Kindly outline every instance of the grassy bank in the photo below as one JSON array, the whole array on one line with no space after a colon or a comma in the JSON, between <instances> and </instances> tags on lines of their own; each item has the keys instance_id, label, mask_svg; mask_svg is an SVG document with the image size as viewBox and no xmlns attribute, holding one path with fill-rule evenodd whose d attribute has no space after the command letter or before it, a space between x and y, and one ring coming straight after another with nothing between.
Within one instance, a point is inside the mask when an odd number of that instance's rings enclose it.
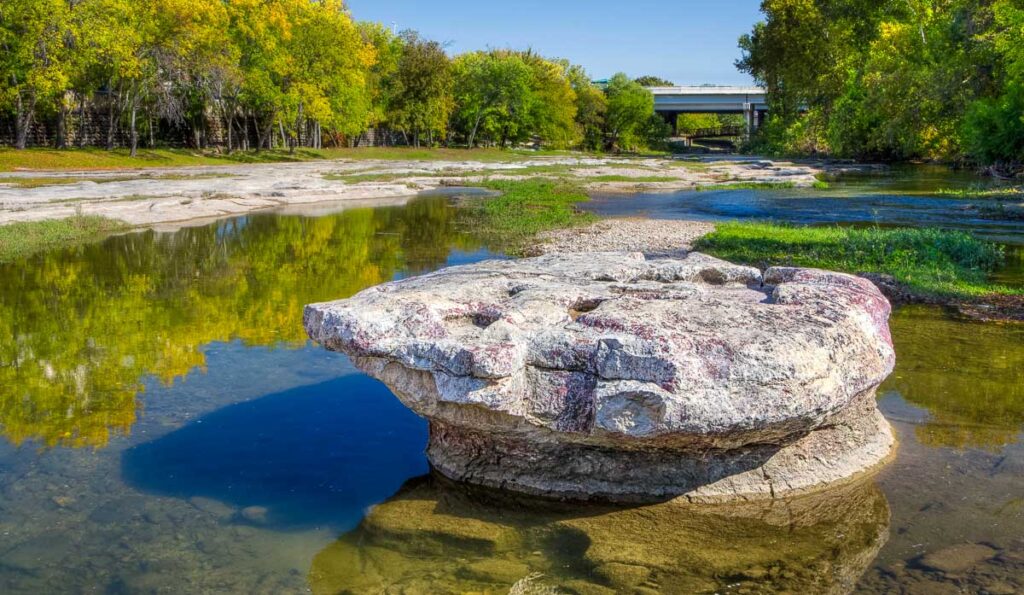
<instances>
[{"instance_id":1,"label":"grassy bank","mask_svg":"<svg viewBox=\"0 0 1024 595\"><path fill-rule=\"evenodd\" d=\"M513 254L521 253L529 241L539 233L551 229L572 227L596 221L596 216L578 210L575 204L589 200L587 194L578 183L562 179L533 178L524 180L493 180L481 182L478 186L499 192L496 197L470 199L466 209L467 225L472 227L473 231Z\"/></svg>"},{"instance_id":2,"label":"grassy bank","mask_svg":"<svg viewBox=\"0 0 1024 595\"><path fill-rule=\"evenodd\" d=\"M891 275L914 295L922 297L975 297L990 294L1014 295L1021 292L988 282L988 274L1004 259L1001 248L965 233L928 229L855 229L839 227L804 227L759 223L734 222L718 225L716 231L695 242L695 249L732 261L764 267L775 265L792 265L822 268L854 273L871 272Z\"/></svg>"},{"instance_id":3,"label":"grassy bank","mask_svg":"<svg viewBox=\"0 0 1024 595\"><path fill-rule=\"evenodd\" d=\"M375 160L410 160L427 161L440 160L496 162L521 161L542 156L583 155L561 151L525 151L486 149L454 149L434 148L428 149L377 147L360 148L318 149L297 149L293 154L285 150L261 151L237 151L230 154L184 149L142 149L134 159L127 150L75 149L64 150L48 149L29 149L20 151L12 149L0 149L0 172L31 170L107 170L162 167L210 166L241 164L293 162L332 159Z\"/></svg>"},{"instance_id":4,"label":"grassy bank","mask_svg":"<svg viewBox=\"0 0 1024 595\"><path fill-rule=\"evenodd\" d=\"M125 230L128 226L121 222L97 216L78 216L65 219L16 223L0 226L0 263L10 262L39 252L64 246L70 246L99 240L113 232Z\"/></svg>"}]
</instances>

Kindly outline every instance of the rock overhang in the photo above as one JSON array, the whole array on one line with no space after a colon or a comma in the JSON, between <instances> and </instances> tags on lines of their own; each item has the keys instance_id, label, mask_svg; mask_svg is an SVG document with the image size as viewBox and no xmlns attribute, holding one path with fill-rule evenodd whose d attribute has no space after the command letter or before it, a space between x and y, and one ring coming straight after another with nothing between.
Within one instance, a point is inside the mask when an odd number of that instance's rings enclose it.
<instances>
[{"instance_id":1,"label":"rock overhang","mask_svg":"<svg viewBox=\"0 0 1024 595\"><path fill-rule=\"evenodd\" d=\"M603 449L665 449L692 453L792 442L809 433L841 423L855 403L867 400L893 367L894 355L887 325L890 305L870 282L853 276L811 269L780 267L762 271L692 252L684 258L648 259L638 253L553 254L531 259L489 261L447 269L370 288L346 300L307 306L304 321L310 338L353 357L357 365L384 382L411 408L446 428L464 427L529 443L561 441Z\"/></svg>"}]
</instances>

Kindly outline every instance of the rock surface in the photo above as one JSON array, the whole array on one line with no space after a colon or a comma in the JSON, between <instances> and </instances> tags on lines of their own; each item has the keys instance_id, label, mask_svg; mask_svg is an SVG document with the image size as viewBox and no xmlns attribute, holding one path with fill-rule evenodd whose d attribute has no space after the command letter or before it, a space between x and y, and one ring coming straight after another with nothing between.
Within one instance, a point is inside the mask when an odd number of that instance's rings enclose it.
<instances>
[{"instance_id":1,"label":"rock surface","mask_svg":"<svg viewBox=\"0 0 1024 595\"><path fill-rule=\"evenodd\" d=\"M641 252L646 255L667 256L681 256L690 250L692 242L714 230L714 224L702 221L649 219L639 218L621 218L617 219L603 219L588 226L554 230L540 234L538 243L527 250L530 256L558 253L620 251Z\"/></svg>"},{"instance_id":2,"label":"rock surface","mask_svg":"<svg viewBox=\"0 0 1024 595\"><path fill-rule=\"evenodd\" d=\"M888 328L889 303L869 281L848 275L811 269L773 268L763 272L693 252L683 258L647 260L639 253L616 252L552 255L514 261L492 261L452 268L371 288L349 299L306 307L305 324L309 336L329 349L347 353L361 369L386 383L405 404L430 420L429 458L438 471L455 479L549 496L643 502L685 496L692 500L767 498L817 489L877 465L888 457L895 440L873 402L875 389L891 371L895 360Z\"/></svg>"}]
</instances>

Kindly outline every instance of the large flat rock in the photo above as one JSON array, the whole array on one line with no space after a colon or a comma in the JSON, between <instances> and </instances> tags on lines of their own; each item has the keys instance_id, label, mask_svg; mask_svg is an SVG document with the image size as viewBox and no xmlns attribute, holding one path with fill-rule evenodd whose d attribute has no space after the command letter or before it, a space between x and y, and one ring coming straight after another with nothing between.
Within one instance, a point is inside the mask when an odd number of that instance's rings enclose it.
<instances>
[{"instance_id":1,"label":"large flat rock","mask_svg":"<svg viewBox=\"0 0 1024 595\"><path fill-rule=\"evenodd\" d=\"M847 477L886 458L892 445L892 435L874 405L874 390L893 369L894 355L887 325L890 305L870 282L850 275L810 269L774 268L763 272L693 252L683 258L648 260L638 253L557 254L514 261L499 260L452 268L371 288L349 299L306 307L305 324L310 337L327 347L351 355L358 366L387 384L409 407L431 420L430 459L441 472L459 479L550 495L623 499L662 498L685 494L702 497L753 497L809 489ZM808 465L818 452L829 454L820 464ZM768 478L765 468L774 468L782 474Z\"/></svg>"}]
</instances>

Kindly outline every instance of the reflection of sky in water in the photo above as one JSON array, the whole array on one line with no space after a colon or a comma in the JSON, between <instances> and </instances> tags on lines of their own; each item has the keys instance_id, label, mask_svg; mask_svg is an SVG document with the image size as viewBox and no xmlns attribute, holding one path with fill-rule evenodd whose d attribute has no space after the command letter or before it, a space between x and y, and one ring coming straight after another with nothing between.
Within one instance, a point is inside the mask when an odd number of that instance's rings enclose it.
<instances>
[{"instance_id":1,"label":"reflection of sky in water","mask_svg":"<svg viewBox=\"0 0 1024 595\"><path fill-rule=\"evenodd\" d=\"M293 592L309 589L312 569L336 576L337 567L317 567L314 560L336 565L340 534L361 522L368 507L391 498L409 479L425 473L425 426L379 384L355 372L344 357L304 344L299 319L304 302L333 298L391 278L489 257L479 244L455 231L453 213L442 198L406 207L355 211L314 219L258 215L164 236L140 234L36 259L29 268L4 268L7 292L0 288L1 356L8 363L19 353L21 369L0 386L0 422L10 441L0 441L0 592L175 591ZM1020 443L1024 330L954 321L932 308L907 308L892 322L900 364L880 393L882 408L900 433L900 454L878 479L892 513L890 537L863 583L864 590L885 591L882 570L927 551L970 540L1010 551L1024 530L1024 454ZM851 544L794 540L780 548L773 528L762 541L740 521L713 525L724 542L694 553L693 561L712 556L726 567L729 531L744 539L742 561L796 552L789 565L830 559L825 549ZM642 546L595 516L590 542L526 543L494 558L549 569L564 556L584 556L587 543ZM786 192L751 200L742 192L697 194L711 212L784 208ZM431 513L493 520L503 509L430 492L426 502L445 501L450 508ZM413 545L438 544L419 557L443 556L429 571L444 572L456 562L447 546L414 532L404 538ZM544 540L564 520L528 517L507 523L540 523L524 532ZM632 207L674 200L672 196L624 198ZM673 563L681 576L688 574L686 557ZM792 214L814 216L807 202ZM244 514L245 507L266 508L266 514ZM547 560L526 559L540 550ZM389 549L404 547L385 537Z\"/></svg>"},{"instance_id":2,"label":"reflection of sky in water","mask_svg":"<svg viewBox=\"0 0 1024 595\"><path fill-rule=\"evenodd\" d=\"M876 188L839 185L833 190L787 189L783 190L685 191L666 193L642 193L625 198L620 195L600 194L583 206L586 210L605 216L645 215L649 217L710 220L751 219L810 224L834 223L893 226L930 226L971 231L994 241L1018 244L1024 243L1024 221L1000 221L981 218L967 207L979 202L959 199L889 194Z\"/></svg>"}]
</instances>

